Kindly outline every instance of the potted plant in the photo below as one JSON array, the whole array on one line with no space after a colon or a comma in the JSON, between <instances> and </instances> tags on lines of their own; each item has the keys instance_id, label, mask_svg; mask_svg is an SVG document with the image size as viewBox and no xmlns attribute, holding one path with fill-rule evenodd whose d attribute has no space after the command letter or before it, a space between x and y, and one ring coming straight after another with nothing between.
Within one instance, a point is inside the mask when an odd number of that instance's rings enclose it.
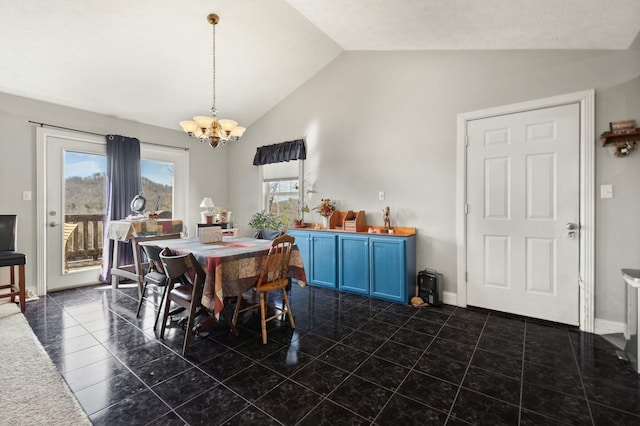
<instances>
[{"instance_id":1,"label":"potted plant","mask_svg":"<svg viewBox=\"0 0 640 426\"><path fill-rule=\"evenodd\" d=\"M256 232L254 238L272 239L271 236L282 233L286 226L286 223L283 219L283 217L273 213L263 211L254 213L249 222L249 224Z\"/></svg>"}]
</instances>

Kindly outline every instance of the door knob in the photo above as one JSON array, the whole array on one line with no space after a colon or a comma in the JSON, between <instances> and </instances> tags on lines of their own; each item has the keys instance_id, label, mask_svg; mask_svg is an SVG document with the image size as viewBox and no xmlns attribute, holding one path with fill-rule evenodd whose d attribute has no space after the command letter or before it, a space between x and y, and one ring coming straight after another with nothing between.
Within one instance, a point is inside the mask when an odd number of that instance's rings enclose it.
<instances>
[{"instance_id":1,"label":"door knob","mask_svg":"<svg viewBox=\"0 0 640 426\"><path fill-rule=\"evenodd\" d=\"M54 227L60 225L57 223L52 221L52 222L49 223L50 228L51 227Z\"/></svg>"},{"instance_id":2,"label":"door knob","mask_svg":"<svg viewBox=\"0 0 640 426\"><path fill-rule=\"evenodd\" d=\"M567 223L566 225L566 229L572 231L572 230L576 230L578 228L577 224L573 223Z\"/></svg>"}]
</instances>

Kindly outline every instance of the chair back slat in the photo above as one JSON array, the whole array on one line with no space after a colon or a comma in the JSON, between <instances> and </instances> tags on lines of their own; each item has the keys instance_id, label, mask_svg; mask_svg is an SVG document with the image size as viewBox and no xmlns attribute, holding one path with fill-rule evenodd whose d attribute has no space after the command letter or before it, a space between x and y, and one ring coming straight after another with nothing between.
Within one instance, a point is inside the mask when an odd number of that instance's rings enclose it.
<instances>
[{"instance_id":1,"label":"chair back slat","mask_svg":"<svg viewBox=\"0 0 640 426\"><path fill-rule=\"evenodd\" d=\"M262 287L267 285L272 288L274 287L285 286L288 284L288 270L291 253L295 239L294 237L287 235L282 235L274 240L267 256L264 262L258 282L256 286L258 290Z\"/></svg>"}]
</instances>

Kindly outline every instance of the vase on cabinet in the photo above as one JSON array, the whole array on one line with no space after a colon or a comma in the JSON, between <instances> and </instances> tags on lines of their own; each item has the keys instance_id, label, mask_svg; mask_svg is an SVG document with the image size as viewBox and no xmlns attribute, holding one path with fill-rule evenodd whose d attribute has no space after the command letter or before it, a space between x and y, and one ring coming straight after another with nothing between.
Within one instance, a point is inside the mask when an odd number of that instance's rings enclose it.
<instances>
[{"instance_id":1,"label":"vase on cabinet","mask_svg":"<svg viewBox=\"0 0 640 426\"><path fill-rule=\"evenodd\" d=\"M327 216L322 216L322 228L326 230L327 229L329 229L329 217Z\"/></svg>"}]
</instances>

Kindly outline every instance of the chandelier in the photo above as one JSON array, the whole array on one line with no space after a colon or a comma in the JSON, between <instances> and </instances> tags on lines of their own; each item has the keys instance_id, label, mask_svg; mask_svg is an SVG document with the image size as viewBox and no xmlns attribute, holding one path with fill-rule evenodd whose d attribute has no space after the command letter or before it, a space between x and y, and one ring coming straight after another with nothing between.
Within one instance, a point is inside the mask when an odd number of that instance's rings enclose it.
<instances>
[{"instance_id":1,"label":"chandelier","mask_svg":"<svg viewBox=\"0 0 640 426\"><path fill-rule=\"evenodd\" d=\"M202 143L206 142L213 148L230 141L237 141L243 134L246 129L244 127L240 127L236 121L228 119L218 119L216 105L215 70L215 27L219 20L218 14L209 14L206 19L212 26L213 30L212 35L213 46L212 63L213 67L212 80L212 104L210 112L210 116L195 116L192 120L182 121L179 123L183 130L192 138L198 139Z\"/></svg>"}]
</instances>

